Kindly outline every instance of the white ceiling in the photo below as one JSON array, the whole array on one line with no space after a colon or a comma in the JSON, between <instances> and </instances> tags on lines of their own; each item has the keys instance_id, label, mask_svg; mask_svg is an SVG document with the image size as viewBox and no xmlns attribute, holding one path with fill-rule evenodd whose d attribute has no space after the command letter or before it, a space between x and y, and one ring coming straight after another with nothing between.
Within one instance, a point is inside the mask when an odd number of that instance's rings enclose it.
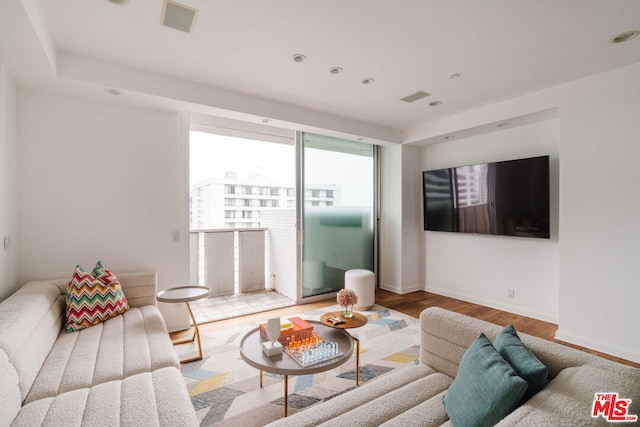
<instances>
[{"instance_id":1,"label":"white ceiling","mask_svg":"<svg viewBox=\"0 0 640 427\"><path fill-rule=\"evenodd\" d=\"M623 44L610 44L610 38L624 31L640 29L640 1L636 0L325 0L321 1L185 0L179 1L200 11L192 34L183 33L160 25L163 0L129 0L120 5L107 0L2 0L0 62L10 69L20 84L36 86L82 87L88 84L68 71L72 66L55 62L69 52L76 58L92 58L217 89L223 89L298 108L315 111L399 131L427 121L508 99L640 60L640 37ZM399 99L421 90L433 95L408 105ZM294 63L292 54L306 54L307 62ZM328 72L335 65L345 70L336 76ZM375 84L361 85L362 78L375 78ZM431 101L443 101L439 107L429 106ZM129 85L125 90L135 92L137 87ZM462 77L450 79L455 72Z\"/></svg>"}]
</instances>

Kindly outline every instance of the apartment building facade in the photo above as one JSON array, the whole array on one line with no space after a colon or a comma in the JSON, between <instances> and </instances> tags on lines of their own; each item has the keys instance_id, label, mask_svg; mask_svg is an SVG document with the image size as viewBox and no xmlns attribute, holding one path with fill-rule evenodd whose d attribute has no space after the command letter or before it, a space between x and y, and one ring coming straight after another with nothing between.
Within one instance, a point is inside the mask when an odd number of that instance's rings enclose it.
<instances>
[{"instance_id":1,"label":"apartment building facade","mask_svg":"<svg viewBox=\"0 0 640 427\"><path fill-rule=\"evenodd\" d=\"M239 178L236 172L227 172L224 178L220 179L213 178L201 181L192 185L190 192L190 230L249 228L261 228L261 212L286 209L296 209L296 190L293 184L274 182L261 175L256 175L245 178ZM306 206L331 206L338 205L340 200L340 192L339 187L332 185L312 185L305 188L304 198Z\"/></svg>"}]
</instances>

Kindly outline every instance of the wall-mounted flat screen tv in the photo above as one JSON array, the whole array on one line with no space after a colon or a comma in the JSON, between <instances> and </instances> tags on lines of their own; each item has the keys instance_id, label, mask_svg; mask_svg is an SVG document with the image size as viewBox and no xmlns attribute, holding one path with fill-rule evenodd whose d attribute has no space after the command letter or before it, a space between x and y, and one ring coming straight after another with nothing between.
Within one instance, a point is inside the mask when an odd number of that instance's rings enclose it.
<instances>
[{"instance_id":1,"label":"wall-mounted flat screen tv","mask_svg":"<svg viewBox=\"0 0 640 427\"><path fill-rule=\"evenodd\" d=\"M542 238L550 238L549 156L529 158L424 171L423 180L424 230Z\"/></svg>"}]
</instances>

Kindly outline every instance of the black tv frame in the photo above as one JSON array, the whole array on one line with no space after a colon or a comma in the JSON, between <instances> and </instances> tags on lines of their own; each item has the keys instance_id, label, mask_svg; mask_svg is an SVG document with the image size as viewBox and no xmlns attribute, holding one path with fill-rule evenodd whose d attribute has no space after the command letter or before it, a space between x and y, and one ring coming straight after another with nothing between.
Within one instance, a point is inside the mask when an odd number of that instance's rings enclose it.
<instances>
[{"instance_id":1,"label":"black tv frame","mask_svg":"<svg viewBox=\"0 0 640 427\"><path fill-rule=\"evenodd\" d=\"M423 200L424 230L550 239L550 196L549 155L423 171Z\"/></svg>"}]
</instances>

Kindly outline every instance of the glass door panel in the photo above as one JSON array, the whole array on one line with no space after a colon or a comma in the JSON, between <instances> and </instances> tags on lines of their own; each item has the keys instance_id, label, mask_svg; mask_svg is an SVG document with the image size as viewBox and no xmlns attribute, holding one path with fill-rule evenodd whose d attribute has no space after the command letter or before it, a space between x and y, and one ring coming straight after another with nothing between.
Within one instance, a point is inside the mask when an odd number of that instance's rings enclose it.
<instances>
[{"instance_id":1,"label":"glass door panel","mask_svg":"<svg viewBox=\"0 0 640 427\"><path fill-rule=\"evenodd\" d=\"M302 243L302 298L339 291L344 287L344 273L350 269L365 269L374 271L374 236L375 146L367 144L307 133L302 133L302 174L301 209L303 236Z\"/></svg>"}]
</instances>

